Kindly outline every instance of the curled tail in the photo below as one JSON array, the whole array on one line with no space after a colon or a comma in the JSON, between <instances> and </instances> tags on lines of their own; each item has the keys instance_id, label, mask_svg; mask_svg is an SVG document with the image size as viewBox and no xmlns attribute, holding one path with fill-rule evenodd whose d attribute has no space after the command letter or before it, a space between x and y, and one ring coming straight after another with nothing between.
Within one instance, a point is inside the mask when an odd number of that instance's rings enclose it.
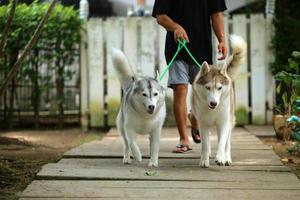
<instances>
[{"instance_id":1,"label":"curled tail","mask_svg":"<svg viewBox=\"0 0 300 200\"><path fill-rule=\"evenodd\" d=\"M230 38L230 43L232 50L232 54L228 59L227 64L228 62L227 68L227 72L230 78L231 77L233 80L237 75L239 70L238 70L240 65L245 61L247 52L247 44L243 38L239 36L235 35L231 35Z\"/></svg>"},{"instance_id":2,"label":"curled tail","mask_svg":"<svg viewBox=\"0 0 300 200\"><path fill-rule=\"evenodd\" d=\"M122 51L114 48L113 50L112 48L112 59L114 67L117 73L117 75L123 89L126 88L131 81L134 76L134 75L129 64L128 60Z\"/></svg>"}]
</instances>

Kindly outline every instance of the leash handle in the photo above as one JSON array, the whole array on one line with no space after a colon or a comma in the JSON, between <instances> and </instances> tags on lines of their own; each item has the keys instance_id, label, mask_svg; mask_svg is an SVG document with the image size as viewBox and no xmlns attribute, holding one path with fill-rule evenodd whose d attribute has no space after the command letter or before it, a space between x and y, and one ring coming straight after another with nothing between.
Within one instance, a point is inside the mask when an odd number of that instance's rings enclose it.
<instances>
[{"instance_id":1,"label":"leash handle","mask_svg":"<svg viewBox=\"0 0 300 200\"><path fill-rule=\"evenodd\" d=\"M195 63L200 69L201 67L201 66L197 61L189 50L186 45L187 41L185 40L181 41L180 39L176 40L178 41L178 45L177 50L174 55L173 57L163 72L160 77L160 81L161 81L169 70L173 63L174 63L175 59L181 50L183 48L184 48Z\"/></svg>"}]
</instances>

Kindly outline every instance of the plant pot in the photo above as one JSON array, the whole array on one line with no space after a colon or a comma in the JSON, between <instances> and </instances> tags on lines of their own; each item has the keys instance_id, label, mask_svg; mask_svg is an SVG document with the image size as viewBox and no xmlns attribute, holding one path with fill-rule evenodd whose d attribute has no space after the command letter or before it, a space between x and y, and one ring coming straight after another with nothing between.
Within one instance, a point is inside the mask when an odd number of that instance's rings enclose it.
<instances>
[{"instance_id":1,"label":"plant pot","mask_svg":"<svg viewBox=\"0 0 300 200\"><path fill-rule=\"evenodd\" d=\"M286 139L287 129L288 128L287 125L286 121L288 118L288 116L286 115L273 115L273 127L275 131L277 139L284 140L282 139Z\"/></svg>"}]
</instances>

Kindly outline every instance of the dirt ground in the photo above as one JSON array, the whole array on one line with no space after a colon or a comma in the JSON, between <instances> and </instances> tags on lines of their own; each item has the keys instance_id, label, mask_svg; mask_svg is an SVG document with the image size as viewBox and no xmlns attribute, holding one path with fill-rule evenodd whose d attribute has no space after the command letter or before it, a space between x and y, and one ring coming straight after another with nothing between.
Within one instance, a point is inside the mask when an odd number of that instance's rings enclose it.
<instances>
[{"instance_id":1,"label":"dirt ground","mask_svg":"<svg viewBox=\"0 0 300 200\"><path fill-rule=\"evenodd\" d=\"M18 199L18 194L25 189L28 184L33 180L36 174L44 164L58 161L62 157L63 153L72 148L86 142L97 139L100 139L105 134L101 132L95 132L84 133L79 129L67 129L69 130L57 131L18 131L0 132L0 199Z\"/></svg>"},{"instance_id":2,"label":"dirt ground","mask_svg":"<svg viewBox=\"0 0 300 200\"><path fill-rule=\"evenodd\" d=\"M287 141L277 140L276 137L259 137L263 142L265 144L273 147L274 152L280 157L283 164L291 168L292 172L296 174L300 180L300 157L294 156L289 154L287 150L294 142L292 141Z\"/></svg>"}]
</instances>

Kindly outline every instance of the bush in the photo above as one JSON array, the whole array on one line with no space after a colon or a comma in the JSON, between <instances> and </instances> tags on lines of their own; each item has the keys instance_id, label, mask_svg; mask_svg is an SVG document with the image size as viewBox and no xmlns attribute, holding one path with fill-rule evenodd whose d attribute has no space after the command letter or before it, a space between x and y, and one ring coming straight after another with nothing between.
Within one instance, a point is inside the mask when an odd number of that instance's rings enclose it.
<instances>
[{"instance_id":1,"label":"bush","mask_svg":"<svg viewBox=\"0 0 300 200\"><path fill-rule=\"evenodd\" d=\"M300 51L300 42L299 38L300 28L300 1L290 0L277 0L276 3L275 18L274 20L275 32L273 40L273 44L275 56L275 61L271 67L272 74L275 74L281 71L285 71L289 73L296 73L295 69L289 67L286 62L294 50L295 51ZM298 70L296 74L300 74L300 70Z\"/></svg>"},{"instance_id":2,"label":"bush","mask_svg":"<svg viewBox=\"0 0 300 200\"><path fill-rule=\"evenodd\" d=\"M72 79L75 71L66 66L72 65L79 54L79 50L81 21L78 12L71 7L65 7L61 5L56 5L48 20L36 45L32 50L29 56L24 63L18 76L14 81L24 83L28 85L32 85L33 90L31 100L31 106L34 107L36 116L38 113L42 93L52 88L56 88L56 105L58 113L63 116L64 92L64 86L66 81ZM13 66L22 50L30 39L41 19L47 11L49 3L39 3L35 2L29 5L23 4L17 4L16 13L12 23L11 31L6 45L4 58L0 62L0 67L1 79L6 78L2 76L8 73L9 69ZM0 30L3 30L6 24L10 8L10 5L0 7ZM0 39L4 33L0 32ZM11 93L13 97L14 88ZM11 87L15 87L14 82ZM45 66L47 71L45 74ZM42 65L44 68L40 69ZM61 118L59 121L62 122Z\"/></svg>"},{"instance_id":3,"label":"bush","mask_svg":"<svg viewBox=\"0 0 300 200\"><path fill-rule=\"evenodd\" d=\"M297 113L295 109L292 105L296 102L294 101L300 97L300 74L299 76L300 68L300 52L294 51L291 56L288 60L287 68L294 72L293 73L289 73L285 71L281 71L276 74L275 77L277 84L276 92L278 93L277 97L279 101L279 106L274 107L278 111L289 115Z\"/></svg>"}]
</instances>

